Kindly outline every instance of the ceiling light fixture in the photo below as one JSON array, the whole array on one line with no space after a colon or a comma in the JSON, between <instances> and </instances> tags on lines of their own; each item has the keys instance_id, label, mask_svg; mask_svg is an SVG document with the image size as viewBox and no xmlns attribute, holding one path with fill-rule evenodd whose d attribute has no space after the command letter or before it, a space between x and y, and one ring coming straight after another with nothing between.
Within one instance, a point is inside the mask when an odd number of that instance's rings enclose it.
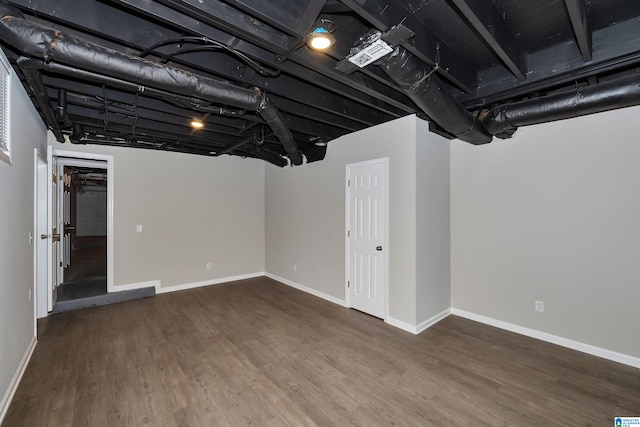
<instances>
[{"instance_id":1,"label":"ceiling light fixture","mask_svg":"<svg viewBox=\"0 0 640 427\"><path fill-rule=\"evenodd\" d=\"M312 142L315 146L322 147L327 146L328 142L327 140L323 138L318 136L318 137L311 138L310 137L309 142Z\"/></svg>"},{"instance_id":2,"label":"ceiling light fixture","mask_svg":"<svg viewBox=\"0 0 640 427\"><path fill-rule=\"evenodd\" d=\"M192 122L191 120L190 124L193 129L200 129L204 127L204 123L199 119L192 119Z\"/></svg>"},{"instance_id":3,"label":"ceiling light fixture","mask_svg":"<svg viewBox=\"0 0 640 427\"><path fill-rule=\"evenodd\" d=\"M335 37L331 33L335 32L336 27L334 23L327 19L318 19L315 24L312 31L307 35L307 43L309 47L315 50L326 50L335 44Z\"/></svg>"}]
</instances>

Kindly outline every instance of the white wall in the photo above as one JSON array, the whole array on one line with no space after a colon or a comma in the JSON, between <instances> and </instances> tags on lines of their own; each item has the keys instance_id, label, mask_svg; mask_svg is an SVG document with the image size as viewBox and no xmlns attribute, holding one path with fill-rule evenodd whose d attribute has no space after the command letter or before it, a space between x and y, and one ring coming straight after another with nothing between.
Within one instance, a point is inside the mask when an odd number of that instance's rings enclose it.
<instances>
[{"instance_id":1,"label":"white wall","mask_svg":"<svg viewBox=\"0 0 640 427\"><path fill-rule=\"evenodd\" d=\"M11 101L10 136L12 148L12 166L0 160L0 400L0 421L3 405L7 404L8 393L23 360L29 350L34 338L34 303L28 299L29 288L34 290L34 268L33 245L28 242L29 232L34 232L34 148L44 149L46 138L46 130L15 74L12 78L11 93Z\"/></svg>"},{"instance_id":2,"label":"white wall","mask_svg":"<svg viewBox=\"0 0 640 427\"><path fill-rule=\"evenodd\" d=\"M266 270L270 273L339 300L345 300L345 176L347 164L389 156L389 287L390 291L389 316L415 326L416 317L415 298L416 267L415 242L416 189L415 184L415 115L403 118L342 137L330 143L325 160L302 167L280 169L267 164L266 179ZM295 263L297 271L292 270Z\"/></svg>"},{"instance_id":3,"label":"white wall","mask_svg":"<svg viewBox=\"0 0 640 427\"><path fill-rule=\"evenodd\" d=\"M264 161L225 156L216 158L148 150L104 146L61 144L49 137L56 150L79 151L112 155L114 159L114 284L120 286L159 280L162 288L203 284L215 280L265 272L264 257L265 244L264 211ZM136 233L136 224L142 225L142 233ZM212 270L206 270L207 261L212 263Z\"/></svg>"},{"instance_id":4,"label":"white wall","mask_svg":"<svg viewBox=\"0 0 640 427\"><path fill-rule=\"evenodd\" d=\"M417 211L416 224L416 324L437 320L451 308L450 269L450 141L428 131L428 122L417 119L416 146L416 207Z\"/></svg>"},{"instance_id":5,"label":"white wall","mask_svg":"<svg viewBox=\"0 0 640 427\"><path fill-rule=\"evenodd\" d=\"M640 188L640 108L636 107L559 122L521 128L512 139L477 147L457 141L452 142L451 165L452 276L452 303L455 308L634 357L640 357ZM534 312L534 300L544 301L545 313Z\"/></svg>"}]
</instances>

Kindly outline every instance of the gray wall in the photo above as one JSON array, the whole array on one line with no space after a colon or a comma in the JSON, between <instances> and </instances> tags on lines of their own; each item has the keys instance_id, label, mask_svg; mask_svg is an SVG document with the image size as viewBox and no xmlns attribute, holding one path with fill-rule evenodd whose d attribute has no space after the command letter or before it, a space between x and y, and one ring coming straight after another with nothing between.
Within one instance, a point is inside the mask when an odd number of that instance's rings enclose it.
<instances>
[{"instance_id":1,"label":"gray wall","mask_svg":"<svg viewBox=\"0 0 640 427\"><path fill-rule=\"evenodd\" d=\"M345 177L347 164L385 157L389 157L389 294L389 316L413 325L416 319L415 300L415 214L415 116L409 116L394 121L345 136L331 142L325 160L302 167L280 169L267 164L266 179L266 268L269 273L340 300L345 300ZM292 271L295 263L298 271Z\"/></svg>"},{"instance_id":2,"label":"gray wall","mask_svg":"<svg viewBox=\"0 0 640 427\"><path fill-rule=\"evenodd\" d=\"M108 206L107 197L107 193L104 187L87 191L81 193L76 191L76 236L80 237L91 236L107 236L107 210Z\"/></svg>"},{"instance_id":3,"label":"gray wall","mask_svg":"<svg viewBox=\"0 0 640 427\"><path fill-rule=\"evenodd\" d=\"M452 274L452 301L455 308L576 341L636 357L640 356L640 192L640 108L636 107L559 122L523 128L510 140L477 147L457 141L452 142L451 167ZM534 300L544 300L545 313L534 312Z\"/></svg>"},{"instance_id":4,"label":"gray wall","mask_svg":"<svg viewBox=\"0 0 640 427\"><path fill-rule=\"evenodd\" d=\"M29 288L34 291L34 268L33 245L28 242L29 232L34 232L34 148L44 149L46 138L46 130L15 74L12 78L11 93L10 137L12 146L12 166L0 160L0 398L3 402L12 380L34 336L34 302L28 299Z\"/></svg>"},{"instance_id":5,"label":"gray wall","mask_svg":"<svg viewBox=\"0 0 640 427\"><path fill-rule=\"evenodd\" d=\"M346 136L331 142L326 160L299 168L279 169L267 166L266 194L267 272L340 300L345 300L345 176L347 164L385 157L389 157L389 306L388 317L404 323L401 327L413 327L450 308L449 247L449 141L429 132L427 123L412 115Z\"/></svg>"},{"instance_id":6,"label":"gray wall","mask_svg":"<svg viewBox=\"0 0 640 427\"><path fill-rule=\"evenodd\" d=\"M264 272L265 229L264 224L264 165L263 161L226 156L214 158L156 151L91 145L85 146L58 143L50 139L56 149L68 151L80 151L112 155L114 159L114 209L114 283L116 287L159 280L162 288L190 285L213 280ZM142 225L142 233L135 232L137 224ZM207 261L212 263L212 270L206 270Z\"/></svg>"},{"instance_id":7,"label":"gray wall","mask_svg":"<svg viewBox=\"0 0 640 427\"><path fill-rule=\"evenodd\" d=\"M450 270L450 142L428 131L428 122L416 120L417 131L416 136L416 207L417 211L416 226L416 325L428 321L451 308Z\"/></svg>"}]
</instances>

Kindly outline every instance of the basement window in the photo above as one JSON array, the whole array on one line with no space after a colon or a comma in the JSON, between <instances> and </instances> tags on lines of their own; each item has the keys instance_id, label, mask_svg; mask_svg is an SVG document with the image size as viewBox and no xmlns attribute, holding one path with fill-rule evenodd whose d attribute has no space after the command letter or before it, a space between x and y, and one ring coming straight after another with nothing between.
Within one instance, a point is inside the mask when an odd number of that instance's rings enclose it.
<instances>
[{"instance_id":1,"label":"basement window","mask_svg":"<svg viewBox=\"0 0 640 427\"><path fill-rule=\"evenodd\" d=\"M11 68L8 60L1 49L0 52L0 128L0 159L11 165L11 150L9 130L10 123L9 119L10 109L10 95L11 73Z\"/></svg>"}]
</instances>

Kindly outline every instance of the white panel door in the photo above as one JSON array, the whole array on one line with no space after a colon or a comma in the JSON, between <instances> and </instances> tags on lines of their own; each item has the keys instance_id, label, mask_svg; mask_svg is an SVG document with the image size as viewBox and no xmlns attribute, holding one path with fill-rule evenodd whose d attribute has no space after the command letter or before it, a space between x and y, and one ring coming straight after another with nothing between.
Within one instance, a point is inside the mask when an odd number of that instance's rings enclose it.
<instances>
[{"instance_id":1,"label":"white panel door","mask_svg":"<svg viewBox=\"0 0 640 427\"><path fill-rule=\"evenodd\" d=\"M347 213L348 217L347 247L348 255L348 281L349 303L351 307L377 317L384 318L386 306L386 278L387 258L385 249L386 243L386 221L387 163L386 159L348 165L347 170L348 185L347 189L348 199Z\"/></svg>"}]
</instances>

